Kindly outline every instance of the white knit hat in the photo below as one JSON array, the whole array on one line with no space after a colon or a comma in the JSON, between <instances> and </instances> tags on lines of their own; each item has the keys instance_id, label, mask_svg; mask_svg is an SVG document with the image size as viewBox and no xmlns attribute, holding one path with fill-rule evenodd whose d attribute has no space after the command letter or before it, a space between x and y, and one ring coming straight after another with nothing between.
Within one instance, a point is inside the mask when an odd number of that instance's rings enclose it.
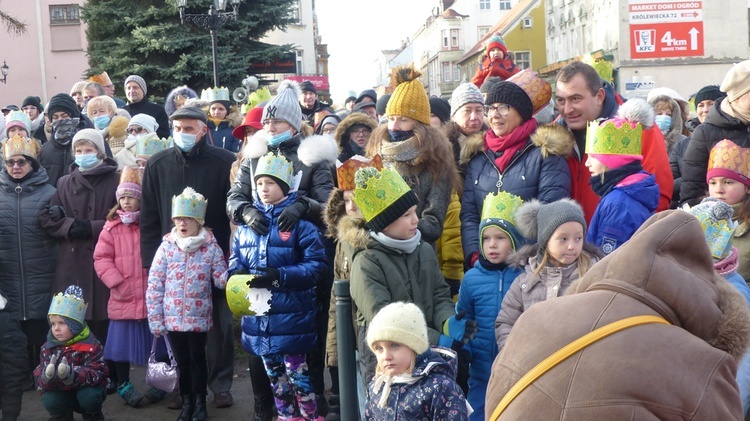
<instances>
[{"instance_id":1,"label":"white knit hat","mask_svg":"<svg viewBox=\"0 0 750 421\"><path fill-rule=\"evenodd\" d=\"M429 349L426 321L423 313L418 306L412 303L400 302L396 302L383 307L373 318L369 326L367 334L367 342L371 349L375 342L384 340L399 343L404 345L415 351L418 355L423 353Z\"/></svg>"}]
</instances>

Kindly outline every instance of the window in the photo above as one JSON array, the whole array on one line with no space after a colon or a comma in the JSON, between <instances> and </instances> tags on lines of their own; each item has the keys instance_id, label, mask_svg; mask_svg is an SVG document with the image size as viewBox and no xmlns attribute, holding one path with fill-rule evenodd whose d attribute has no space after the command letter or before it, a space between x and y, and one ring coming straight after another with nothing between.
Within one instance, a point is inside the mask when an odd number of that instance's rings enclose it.
<instances>
[{"instance_id":1,"label":"window","mask_svg":"<svg viewBox=\"0 0 750 421\"><path fill-rule=\"evenodd\" d=\"M442 62L442 66L443 80L445 82L458 82L460 79L460 68L456 62Z\"/></svg>"},{"instance_id":2,"label":"window","mask_svg":"<svg viewBox=\"0 0 750 421\"><path fill-rule=\"evenodd\" d=\"M526 69L531 67L531 51L514 51L515 57L515 62L517 66L521 69Z\"/></svg>"},{"instance_id":3,"label":"window","mask_svg":"<svg viewBox=\"0 0 750 421\"><path fill-rule=\"evenodd\" d=\"M303 59L304 55L302 50L297 50L296 53L296 66L297 74L303 74Z\"/></svg>"},{"instance_id":4,"label":"window","mask_svg":"<svg viewBox=\"0 0 750 421\"><path fill-rule=\"evenodd\" d=\"M458 29L452 29L450 30L451 42L451 49L455 49L459 48L459 40L460 30Z\"/></svg>"},{"instance_id":5,"label":"window","mask_svg":"<svg viewBox=\"0 0 750 421\"><path fill-rule=\"evenodd\" d=\"M491 6L491 4L490 0L480 0L479 4L480 8L480 10L490 10Z\"/></svg>"},{"instance_id":6,"label":"window","mask_svg":"<svg viewBox=\"0 0 750 421\"><path fill-rule=\"evenodd\" d=\"M67 4L65 5L50 5L50 25L80 25L79 8L79 4Z\"/></svg>"},{"instance_id":7,"label":"window","mask_svg":"<svg viewBox=\"0 0 750 421\"><path fill-rule=\"evenodd\" d=\"M289 11L292 18L295 22L297 24L301 24L301 7L300 0L292 0L289 4Z\"/></svg>"},{"instance_id":8,"label":"window","mask_svg":"<svg viewBox=\"0 0 750 421\"><path fill-rule=\"evenodd\" d=\"M453 72L453 81L457 81L456 82L460 80L460 68L456 62L452 62Z\"/></svg>"},{"instance_id":9,"label":"window","mask_svg":"<svg viewBox=\"0 0 750 421\"><path fill-rule=\"evenodd\" d=\"M449 47L449 34L447 30L442 30L441 32L442 44L442 48L444 49L448 49Z\"/></svg>"},{"instance_id":10,"label":"window","mask_svg":"<svg viewBox=\"0 0 750 421\"><path fill-rule=\"evenodd\" d=\"M481 26L483 27L478 27L478 39L481 39L489 32L490 28L489 26Z\"/></svg>"},{"instance_id":11,"label":"window","mask_svg":"<svg viewBox=\"0 0 750 421\"><path fill-rule=\"evenodd\" d=\"M451 80L452 73L451 72L451 63L449 62L443 62L442 65L443 71L442 69L443 77L443 81L446 82L450 82Z\"/></svg>"},{"instance_id":12,"label":"window","mask_svg":"<svg viewBox=\"0 0 750 421\"><path fill-rule=\"evenodd\" d=\"M499 2L500 10L510 10L511 8L511 1L509 0L500 0Z\"/></svg>"}]
</instances>

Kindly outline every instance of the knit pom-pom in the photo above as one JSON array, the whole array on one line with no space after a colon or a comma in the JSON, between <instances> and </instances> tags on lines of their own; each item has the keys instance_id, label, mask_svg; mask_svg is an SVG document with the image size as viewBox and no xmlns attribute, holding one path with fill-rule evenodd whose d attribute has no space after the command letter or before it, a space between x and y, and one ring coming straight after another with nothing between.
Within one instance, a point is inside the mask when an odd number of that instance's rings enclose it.
<instances>
[{"instance_id":1,"label":"knit pom-pom","mask_svg":"<svg viewBox=\"0 0 750 421\"><path fill-rule=\"evenodd\" d=\"M79 286L75 285L71 285L66 288L64 295L72 295L80 299L83 299L83 291Z\"/></svg>"},{"instance_id":2,"label":"knit pom-pom","mask_svg":"<svg viewBox=\"0 0 750 421\"><path fill-rule=\"evenodd\" d=\"M357 189L366 189L368 180L373 177L378 178L380 177L380 173L376 168L370 167L366 167L358 170L355 174L354 180Z\"/></svg>"},{"instance_id":3,"label":"knit pom-pom","mask_svg":"<svg viewBox=\"0 0 750 421\"><path fill-rule=\"evenodd\" d=\"M519 207L515 214L516 224L523 236L528 239L537 239L538 223L537 216L542 204L539 200L534 199L525 203Z\"/></svg>"},{"instance_id":4,"label":"knit pom-pom","mask_svg":"<svg viewBox=\"0 0 750 421\"><path fill-rule=\"evenodd\" d=\"M294 90L294 94L295 98L299 96L302 92L300 87L298 83L295 81L286 79L281 82L278 86L277 90L277 94L282 92L285 89L290 89Z\"/></svg>"},{"instance_id":5,"label":"knit pom-pom","mask_svg":"<svg viewBox=\"0 0 750 421\"><path fill-rule=\"evenodd\" d=\"M423 74L412 66L414 65L410 65L406 66L399 66L395 74L395 87L402 83L409 82L417 79Z\"/></svg>"},{"instance_id":6,"label":"knit pom-pom","mask_svg":"<svg viewBox=\"0 0 750 421\"><path fill-rule=\"evenodd\" d=\"M734 211L732 207L724 202L712 197L708 197L702 200L701 205L706 205L710 206L708 209L708 213L711 218L718 221L723 220L731 221L732 216Z\"/></svg>"},{"instance_id":7,"label":"knit pom-pom","mask_svg":"<svg viewBox=\"0 0 750 421\"><path fill-rule=\"evenodd\" d=\"M643 125L646 130L654 125L655 113L654 108L644 100L640 98L633 98L622 104L618 109L617 114L617 118L623 119L635 124L639 123Z\"/></svg>"}]
</instances>

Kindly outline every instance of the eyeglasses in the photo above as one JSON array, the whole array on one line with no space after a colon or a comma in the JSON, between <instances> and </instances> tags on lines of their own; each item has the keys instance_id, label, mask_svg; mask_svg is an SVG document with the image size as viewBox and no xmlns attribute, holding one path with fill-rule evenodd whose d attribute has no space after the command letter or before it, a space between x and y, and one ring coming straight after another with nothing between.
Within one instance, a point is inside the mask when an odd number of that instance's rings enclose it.
<instances>
[{"instance_id":1,"label":"eyeglasses","mask_svg":"<svg viewBox=\"0 0 750 421\"><path fill-rule=\"evenodd\" d=\"M322 134L333 134L335 132L336 128L335 127L333 128L326 128L322 129Z\"/></svg>"},{"instance_id":2,"label":"eyeglasses","mask_svg":"<svg viewBox=\"0 0 750 421\"><path fill-rule=\"evenodd\" d=\"M284 124L289 124L284 120L272 119L268 119L261 122L264 127L271 126L278 126Z\"/></svg>"},{"instance_id":3,"label":"eyeglasses","mask_svg":"<svg viewBox=\"0 0 750 421\"><path fill-rule=\"evenodd\" d=\"M136 126L126 129L128 130L125 131L129 134L138 134L142 133L146 131L144 128Z\"/></svg>"},{"instance_id":4,"label":"eyeglasses","mask_svg":"<svg viewBox=\"0 0 750 421\"><path fill-rule=\"evenodd\" d=\"M23 167L26 166L29 161L25 159L20 159L16 160L8 159L9 160L5 160L5 164L10 168L15 167L13 166L18 165L19 167Z\"/></svg>"},{"instance_id":5,"label":"eyeglasses","mask_svg":"<svg viewBox=\"0 0 750 421\"><path fill-rule=\"evenodd\" d=\"M496 106L492 105L485 106L485 110L488 116L490 116L496 113L502 117L506 117L510 112L511 107L506 104L500 104Z\"/></svg>"},{"instance_id":6,"label":"eyeglasses","mask_svg":"<svg viewBox=\"0 0 750 421\"><path fill-rule=\"evenodd\" d=\"M354 135L354 134L359 135L367 135L371 134L372 131L370 129L366 129L362 128L363 129L352 130L350 133Z\"/></svg>"}]
</instances>

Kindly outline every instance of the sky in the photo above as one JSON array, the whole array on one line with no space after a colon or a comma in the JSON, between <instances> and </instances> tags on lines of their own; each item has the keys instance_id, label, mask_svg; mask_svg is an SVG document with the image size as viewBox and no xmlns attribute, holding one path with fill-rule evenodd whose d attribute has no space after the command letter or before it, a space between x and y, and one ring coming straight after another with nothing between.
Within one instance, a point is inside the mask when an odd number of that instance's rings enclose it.
<instances>
[{"instance_id":1,"label":"sky","mask_svg":"<svg viewBox=\"0 0 750 421\"><path fill-rule=\"evenodd\" d=\"M375 83L375 61L380 50L391 50L400 48L402 39L412 38L414 34L430 15L432 8L438 5L438 0L316 0L315 5L321 42L328 45L329 61L329 80L332 99L334 104L341 104L351 91L355 91L357 95L365 89L371 89Z\"/></svg>"}]
</instances>

